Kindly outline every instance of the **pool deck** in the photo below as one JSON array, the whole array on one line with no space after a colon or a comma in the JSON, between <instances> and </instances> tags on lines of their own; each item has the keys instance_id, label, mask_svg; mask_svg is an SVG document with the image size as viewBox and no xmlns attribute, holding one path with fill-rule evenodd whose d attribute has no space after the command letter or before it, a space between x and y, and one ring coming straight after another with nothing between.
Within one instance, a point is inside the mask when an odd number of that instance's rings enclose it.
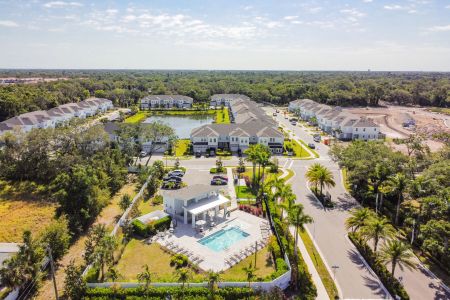
<instances>
[{"instance_id":1,"label":"pool deck","mask_svg":"<svg viewBox=\"0 0 450 300\"><path fill-rule=\"evenodd\" d=\"M221 218L218 218L216 227L208 229L201 234L195 232L191 225L192 224L182 224L179 221L173 235L169 240L174 242L184 248L191 251L203 259L198 265L201 269L206 271L211 270L217 272L225 270L231 267L224 261L233 254L238 252L247 247L255 245L255 243L263 238L260 226L267 221L266 220L255 216L242 211L237 210L232 212L230 216L225 220ZM249 234L249 236L242 239L231 245L231 247L220 252L216 252L205 246L198 243L199 240L225 228L232 227L235 226L239 226L241 230Z\"/></svg>"}]
</instances>

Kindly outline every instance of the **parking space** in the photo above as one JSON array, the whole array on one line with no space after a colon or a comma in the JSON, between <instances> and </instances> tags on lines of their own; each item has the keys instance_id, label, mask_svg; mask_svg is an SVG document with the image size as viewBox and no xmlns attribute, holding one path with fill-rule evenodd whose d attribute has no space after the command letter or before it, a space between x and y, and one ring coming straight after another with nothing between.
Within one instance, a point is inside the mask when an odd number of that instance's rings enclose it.
<instances>
[{"instance_id":1,"label":"parking space","mask_svg":"<svg viewBox=\"0 0 450 300\"><path fill-rule=\"evenodd\" d=\"M209 173L210 168L199 169L195 168L197 169L187 167L186 172L183 178L183 180L189 187L189 185L200 184L205 184L209 185L213 175Z\"/></svg>"}]
</instances>

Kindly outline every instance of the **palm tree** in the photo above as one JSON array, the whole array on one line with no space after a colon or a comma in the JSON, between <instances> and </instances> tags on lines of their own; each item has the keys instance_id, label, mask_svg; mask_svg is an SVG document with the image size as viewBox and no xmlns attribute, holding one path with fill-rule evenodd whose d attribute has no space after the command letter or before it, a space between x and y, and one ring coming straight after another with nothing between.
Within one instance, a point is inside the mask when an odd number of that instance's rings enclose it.
<instances>
[{"instance_id":1,"label":"palm tree","mask_svg":"<svg viewBox=\"0 0 450 300\"><path fill-rule=\"evenodd\" d=\"M150 269L148 265L146 263L145 265L141 267L145 270L143 271L137 275L137 278L139 282L144 283L145 291L148 291L148 289L152 281L153 274L150 271Z\"/></svg>"},{"instance_id":2,"label":"palm tree","mask_svg":"<svg viewBox=\"0 0 450 300\"><path fill-rule=\"evenodd\" d=\"M317 171L322 167L321 164L317 163L315 163L309 167L306 173L306 177L309 182L316 185L315 186L316 192L317 192L318 185L319 183L317 175Z\"/></svg>"},{"instance_id":3,"label":"palm tree","mask_svg":"<svg viewBox=\"0 0 450 300\"><path fill-rule=\"evenodd\" d=\"M282 221L284 212L289 212L292 208L295 203L296 197L296 195L295 194L291 192L291 193L284 195L283 202L277 205L282 210L280 216L280 221L281 219Z\"/></svg>"},{"instance_id":4,"label":"palm tree","mask_svg":"<svg viewBox=\"0 0 450 300\"><path fill-rule=\"evenodd\" d=\"M110 280L111 279L112 282L115 282L120 276L121 278L121 275L117 269L113 267L111 267L108 269L107 276Z\"/></svg>"},{"instance_id":5,"label":"palm tree","mask_svg":"<svg viewBox=\"0 0 450 300\"><path fill-rule=\"evenodd\" d=\"M301 204L294 204L291 209L288 213L288 219L291 225L295 227L295 237L294 252L296 259L297 257L297 252L298 246L297 248L298 238L298 232L299 230L303 231L304 229L304 225L308 223L312 223L314 221L313 220L310 216L305 214L303 210L303 205Z\"/></svg>"},{"instance_id":6,"label":"palm tree","mask_svg":"<svg viewBox=\"0 0 450 300\"><path fill-rule=\"evenodd\" d=\"M184 298L184 290L186 282L188 282L192 277L192 275L189 269L185 268L181 268L176 270L177 281L182 283L183 296Z\"/></svg>"},{"instance_id":7,"label":"palm tree","mask_svg":"<svg viewBox=\"0 0 450 300\"><path fill-rule=\"evenodd\" d=\"M245 267L242 269L246 274L249 288L251 287L251 283L254 278L256 277L255 272L256 272L256 268L253 267L251 263L247 266L249 267Z\"/></svg>"},{"instance_id":8,"label":"palm tree","mask_svg":"<svg viewBox=\"0 0 450 300\"><path fill-rule=\"evenodd\" d=\"M250 147L245 150L244 153L245 154L247 155L246 160L252 163L253 172L252 175L252 185L254 185L256 180L255 179L256 167L258 156L258 154L256 150L255 145L250 145Z\"/></svg>"},{"instance_id":9,"label":"palm tree","mask_svg":"<svg viewBox=\"0 0 450 300\"><path fill-rule=\"evenodd\" d=\"M257 161L260 166L261 168L262 166L262 173L260 177L260 180L262 180L262 184L259 184L260 189L264 184L265 168L270 164L270 160L271 154L270 150L267 146L263 145L260 145L258 150Z\"/></svg>"},{"instance_id":10,"label":"palm tree","mask_svg":"<svg viewBox=\"0 0 450 300\"><path fill-rule=\"evenodd\" d=\"M206 278L208 282L208 286L210 290L212 300L213 299L215 298L215 291L217 283L220 281L220 273L212 271L209 271L206 276Z\"/></svg>"},{"instance_id":11,"label":"palm tree","mask_svg":"<svg viewBox=\"0 0 450 300\"><path fill-rule=\"evenodd\" d=\"M351 212L351 216L346 220L345 225L347 230L352 229L352 232L355 232L366 224L367 221L374 217L374 215L373 211L368 208L362 208L358 209L353 209Z\"/></svg>"},{"instance_id":12,"label":"palm tree","mask_svg":"<svg viewBox=\"0 0 450 300\"><path fill-rule=\"evenodd\" d=\"M375 169L372 175L371 177L370 175L369 181L373 187L373 191L376 197L376 211L378 211L378 205L380 197L380 187L382 187L383 183L388 180L390 172L390 170L386 164L377 163L375 167ZM364 202L364 197L363 200Z\"/></svg>"},{"instance_id":13,"label":"palm tree","mask_svg":"<svg viewBox=\"0 0 450 300\"><path fill-rule=\"evenodd\" d=\"M412 259L413 255L408 244L402 242L398 240L390 240L385 243L382 248L380 258L382 262L386 264L391 262L392 266L391 273L394 277L396 267L398 264L402 270L404 266L410 269L415 268L415 264Z\"/></svg>"},{"instance_id":14,"label":"palm tree","mask_svg":"<svg viewBox=\"0 0 450 300\"><path fill-rule=\"evenodd\" d=\"M323 187L324 185L328 187L334 187L335 185L334 177L330 170L323 166L316 171L316 173L317 179L320 186L320 195L323 196Z\"/></svg>"},{"instance_id":15,"label":"palm tree","mask_svg":"<svg viewBox=\"0 0 450 300\"><path fill-rule=\"evenodd\" d=\"M365 223L365 224L362 228L361 233L363 238L367 240L373 239L374 243L374 252L377 253L377 248L379 241L395 236L396 232L394 228L389 222L387 218L383 217L375 216Z\"/></svg>"},{"instance_id":16,"label":"palm tree","mask_svg":"<svg viewBox=\"0 0 450 300\"><path fill-rule=\"evenodd\" d=\"M397 226L399 216L400 206L403 201L404 197L404 192L406 191L409 181L406 176L402 173L397 173L396 175L392 176L388 179L388 184L390 191L391 192L397 195L397 205L396 209L395 220L394 222Z\"/></svg>"}]
</instances>

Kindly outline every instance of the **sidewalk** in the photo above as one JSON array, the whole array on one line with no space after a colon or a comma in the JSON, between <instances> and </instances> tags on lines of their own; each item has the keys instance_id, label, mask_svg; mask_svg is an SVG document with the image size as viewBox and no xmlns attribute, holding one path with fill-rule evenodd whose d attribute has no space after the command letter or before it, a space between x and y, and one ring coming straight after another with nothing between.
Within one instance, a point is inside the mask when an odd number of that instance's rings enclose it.
<instances>
[{"instance_id":1,"label":"sidewalk","mask_svg":"<svg viewBox=\"0 0 450 300\"><path fill-rule=\"evenodd\" d=\"M237 209L237 198L235 189L234 185L234 181L232 172L232 168L228 167L227 166L227 171L228 183L227 188L228 186L228 192L231 199L231 202L230 211Z\"/></svg>"},{"instance_id":2,"label":"sidewalk","mask_svg":"<svg viewBox=\"0 0 450 300\"><path fill-rule=\"evenodd\" d=\"M329 297L320 277L308 252L300 236L298 236L298 243L297 245L304 260L308 268L308 270L316 287L317 291L317 298L315 299L329 299ZM293 226L290 226L289 228L292 235L295 237L295 230Z\"/></svg>"}]
</instances>

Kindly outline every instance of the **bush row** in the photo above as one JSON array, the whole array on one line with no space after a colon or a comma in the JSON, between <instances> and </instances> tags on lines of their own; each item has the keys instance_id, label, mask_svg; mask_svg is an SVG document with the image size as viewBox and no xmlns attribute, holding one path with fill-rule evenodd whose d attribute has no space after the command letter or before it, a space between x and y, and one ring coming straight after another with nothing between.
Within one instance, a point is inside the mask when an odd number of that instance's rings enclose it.
<instances>
[{"instance_id":1,"label":"bush row","mask_svg":"<svg viewBox=\"0 0 450 300\"><path fill-rule=\"evenodd\" d=\"M399 296L402 300L410 299L406 291L402 285L387 269L384 264L379 261L376 256L372 249L364 242L359 239L355 233L349 233L348 235L350 239L367 262L378 276L388 291L395 297L395 295Z\"/></svg>"},{"instance_id":2,"label":"bush row","mask_svg":"<svg viewBox=\"0 0 450 300\"><path fill-rule=\"evenodd\" d=\"M142 222L136 219L132 221L133 231L133 233L137 235L142 237L146 237L151 236L155 234L159 231L165 230L169 228L171 223L171 218L169 215L158 220L145 224Z\"/></svg>"},{"instance_id":3,"label":"bush row","mask_svg":"<svg viewBox=\"0 0 450 300\"><path fill-rule=\"evenodd\" d=\"M178 297L183 296L183 299L206 299L210 294L210 290L205 287L191 287L187 288L177 287L151 287L146 291L142 288L129 288L125 289L99 288L88 289L84 298L85 299L154 299L164 299L169 295L177 299ZM220 288L216 290L216 295L226 300L243 299L253 296L257 294L253 289L245 287L237 288L225 287L227 288Z\"/></svg>"}]
</instances>

